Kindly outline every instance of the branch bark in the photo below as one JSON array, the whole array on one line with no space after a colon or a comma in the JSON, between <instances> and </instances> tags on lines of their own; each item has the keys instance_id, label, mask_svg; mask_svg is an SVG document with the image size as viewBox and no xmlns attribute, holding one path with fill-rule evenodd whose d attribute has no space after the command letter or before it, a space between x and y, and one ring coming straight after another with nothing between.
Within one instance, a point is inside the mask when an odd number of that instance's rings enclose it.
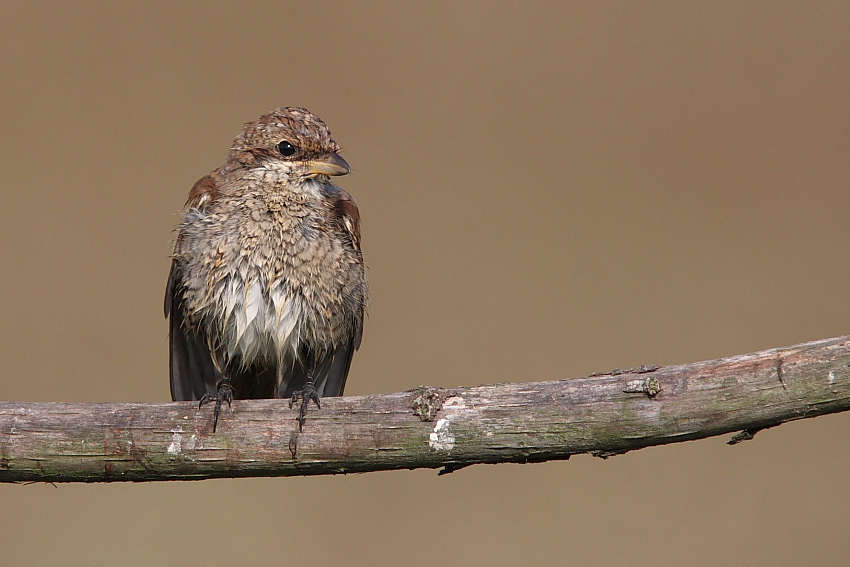
<instances>
[{"instance_id":1,"label":"branch bark","mask_svg":"<svg viewBox=\"0 0 850 567\"><path fill-rule=\"evenodd\" d=\"M224 410L216 433L212 433L212 409L208 405L199 411L196 403L105 403L89 404L0 402L0 481L88 482L182 480L230 477L313 475L427 467L449 472L476 463L529 462L563 459L583 452L605 457L649 446L684 441L739 431L730 444L751 438L758 431L787 421L850 410L850 336L846 336L717 360L674 366L648 366L565 380L446 389L422 387L402 393L322 399L322 409L310 408L303 432L298 432L294 413L283 400L234 401L231 411Z\"/></svg>"}]
</instances>

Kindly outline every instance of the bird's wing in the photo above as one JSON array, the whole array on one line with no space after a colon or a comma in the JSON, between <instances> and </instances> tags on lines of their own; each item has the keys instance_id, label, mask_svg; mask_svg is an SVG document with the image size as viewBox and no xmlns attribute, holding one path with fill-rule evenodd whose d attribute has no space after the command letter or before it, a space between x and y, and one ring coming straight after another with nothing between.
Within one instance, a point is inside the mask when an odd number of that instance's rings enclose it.
<instances>
[{"instance_id":1,"label":"bird's wing","mask_svg":"<svg viewBox=\"0 0 850 567\"><path fill-rule=\"evenodd\" d=\"M364 314L362 305L359 312L350 322L351 328L347 339L332 350L317 352L307 352L293 362L291 367L283 369L281 382L278 394L281 398L290 398L293 392L301 390L307 381L308 367L312 360L314 366L313 376L315 387L320 397L329 396L342 396L354 352L360 347ZM338 228L357 253L359 261L359 269L364 269L360 245L360 217L358 207L349 193L333 185L333 192L328 195L330 205L330 222Z\"/></svg>"},{"instance_id":2,"label":"bird's wing","mask_svg":"<svg viewBox=\"0 0 850 567\"><path fill-rule=\"evenodd\" d=\"M322 368L327 368L324 374L317 373L317 380L324 380L324 395L342 395L354 352L360 347L362 336L364 313L364 308L362 303L356 316L351 321L352 327L349 340L339 345L333 352L326 355ZM360 216L358 208L354 200L349 193L340 188L332 197L332 221L336 223L350 241L357 254L359 262L358 269L365 270L360 245Z\"/></svg>"},{"instance_id":3,"label":"bird's wing","mask_svg":"<svg viewBox=\"0 0 850 567\"><path fill-rule=\"evenodd\" d=\"M211 202L217 200L221 195L220 182L221 178L218 172L214 171L198 180L193 186L189 193L185 207L186 209L195 208L202 208Z\"/></svg>"},{"instance_id":4,"label":"bird's wing","mask_svg":"<svg viewBox=\"0 0 850 567\"><path fill-rule=\"evenodd\" d=\"M355 347L355 336L351 341L339 345L333 352L326 356L321 367L322 372L317 372L317 390L323 396L342 396L354 352L359 344L359 338L357 338L358 345Z\"/></svg>"},{"instance_id":5,"label":"bird's wing","mask_svg":"<svg viewBox=\"0 0 850 567\"><path fill-rule=\"evenodd\" d=\"M349 237L354 248L357 252L359 260L359 269L365 270L360 241L361 240L360 217L359 210L351 195L344 190L340 189L334 204L334 210L337 222ZM364 317L364 307L362 304L357 317L351 351L349 355L349 362L354 350L359 349L361 343Z\"/></svg>"},{"instance_id":6,"label":"bird's wing","mask_svg":"<svg viewBox=\"0 0 850 567\"><path fill-rule=\"evenodd\" d=\"M205 340L192 332L184 318L182 283L178 271L178 259L182 236L178 234L166 290L164 310L170 321L169 343L170 347L170 370L171 392L173 400L198 400L206 393L215 394L217 382L221 377L216 369L208 346ZM201 208L220 196L217 180L217 175L213 173L200 179L191 190L186 204L187 208Z\"/></svg>"}]
</instances>

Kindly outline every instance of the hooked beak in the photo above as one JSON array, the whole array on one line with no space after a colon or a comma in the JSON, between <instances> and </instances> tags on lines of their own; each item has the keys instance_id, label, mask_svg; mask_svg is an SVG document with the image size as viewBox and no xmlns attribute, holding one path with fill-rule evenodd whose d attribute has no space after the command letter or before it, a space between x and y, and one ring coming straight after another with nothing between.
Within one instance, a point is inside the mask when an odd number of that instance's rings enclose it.
<instances>
[{"instance_id":1,"label":"hooked beak","mask_svg":"<svg viewBox=\"0 0 850 567\"><path fill-rule=\"evenodd\" d=\"M309 166L308 173L312 176L322 174L332 176L347 175L351 170L349 165L341 156L336 153L332 153L324 157L308 161Z\"/></svg>"}]
</instances>

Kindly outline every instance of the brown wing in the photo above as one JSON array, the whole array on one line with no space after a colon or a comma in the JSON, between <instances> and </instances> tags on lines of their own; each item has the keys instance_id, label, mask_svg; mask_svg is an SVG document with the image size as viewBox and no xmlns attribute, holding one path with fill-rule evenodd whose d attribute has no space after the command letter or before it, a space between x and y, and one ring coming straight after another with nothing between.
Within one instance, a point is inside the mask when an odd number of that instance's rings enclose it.
<instances>
[{"instance_id":1,"label":"brown wing","mask_svg":"<svg viewBox=\"0 0 850 567\"><path fill-rule=\"evenodd\" d=\"M332 207L333 221L339 224L350 238L355 249L360 253L360 214L357 206L350 194L340 188L336 188L339 190L330 196Z\"/></svg>"},{"instance_id":2,"label":"brown wing","mask_svg":"<svg viewBox=\"0 0 850 567\"><path fill-rule=\"evenodd\" d=\"M221 195L219 184L220 182L220 175L215 171L198 180L193 186L189 193L185 208L201 208L205 206L210 202L218 199Z\"/></svg>"},{"instance_id":3,"label":"brown wing","mask_svg":"<svg viewBox=\"0 0 850 567\"><path fill-rule=\"evenodd\" d=\"M364 312L364 306L360 305L360 312L355 316L353 332L347 341L337 346L335 350L320 357L316 362L316 368L315 375L317 387L323 396L333 396L342 395L354 352L358 349L361 343ZM340 188L330 196L332 206L331 211L331 220L339 226L350 241L353 248L358 252L361 270L363 263L360 245L360 215L356 204L350 194Z\"/></svg>"},{"instance_id":4,"label":"brown wing","mask_svg":"<svg viewBox=\"0 0 850 567\"><path fill-rule=\"evenodd\" d=\"M216 370L206 341L191 331L185 322L182 301L183 295L181 275L178 261L182 235L178 234L171 268L166 289L164 309L165 315L169 320L170 374L172 400L198 400L206 393L214 394L220 376ZM202 178L192 187L186 204L187 208L202 208L220 195L218 184L218 176L215 172Z\"/></svg>"},{"instance_id":5,"label":"brown wing","mask_svg":"<svg viewBox=\"0 0 850 567\"><path fill-rule=\"evenodd\" d=\"M333 212L335 220L346 233L350 239L352 245L358 254L360 263L360 268L363 269L363 261L361 247L360 215L359 210L354 200L350 194L340 188L338 192L334 196L332 200L333 206ZM364 313L362 307L357 318L357 326L353 346L353 350L357 350L360 346L362 337L362 329Z\"/></svg>"}]
</instances>

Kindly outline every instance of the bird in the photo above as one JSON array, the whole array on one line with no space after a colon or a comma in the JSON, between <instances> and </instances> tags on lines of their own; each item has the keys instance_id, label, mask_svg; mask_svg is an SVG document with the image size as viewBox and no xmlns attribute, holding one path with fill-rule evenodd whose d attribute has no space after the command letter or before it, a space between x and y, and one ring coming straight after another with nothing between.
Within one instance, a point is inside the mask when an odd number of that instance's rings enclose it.
<instances>
[{"instance_id":1,"label":"bird","mask_svg":"<svg viewBox=\"0 0 850 567\"><path fill-rule=\"evenodd\" d=\"M165 297L165 315L169 321L170 381L172 400L199 400L199 408L214 402L213 429L215 433L223 404L235 399L288 398L290 409L300 399L297 421L301 432L311 400L321 410L320 397L342 395L354 352L360 347L369 294L361 245L359 209L351 195L330 180L351 172L325 122L303 107L280 107L245 124L229 150L223 165L197 181L190 191L177 232Z\"/></svg>"}]
</instances>

